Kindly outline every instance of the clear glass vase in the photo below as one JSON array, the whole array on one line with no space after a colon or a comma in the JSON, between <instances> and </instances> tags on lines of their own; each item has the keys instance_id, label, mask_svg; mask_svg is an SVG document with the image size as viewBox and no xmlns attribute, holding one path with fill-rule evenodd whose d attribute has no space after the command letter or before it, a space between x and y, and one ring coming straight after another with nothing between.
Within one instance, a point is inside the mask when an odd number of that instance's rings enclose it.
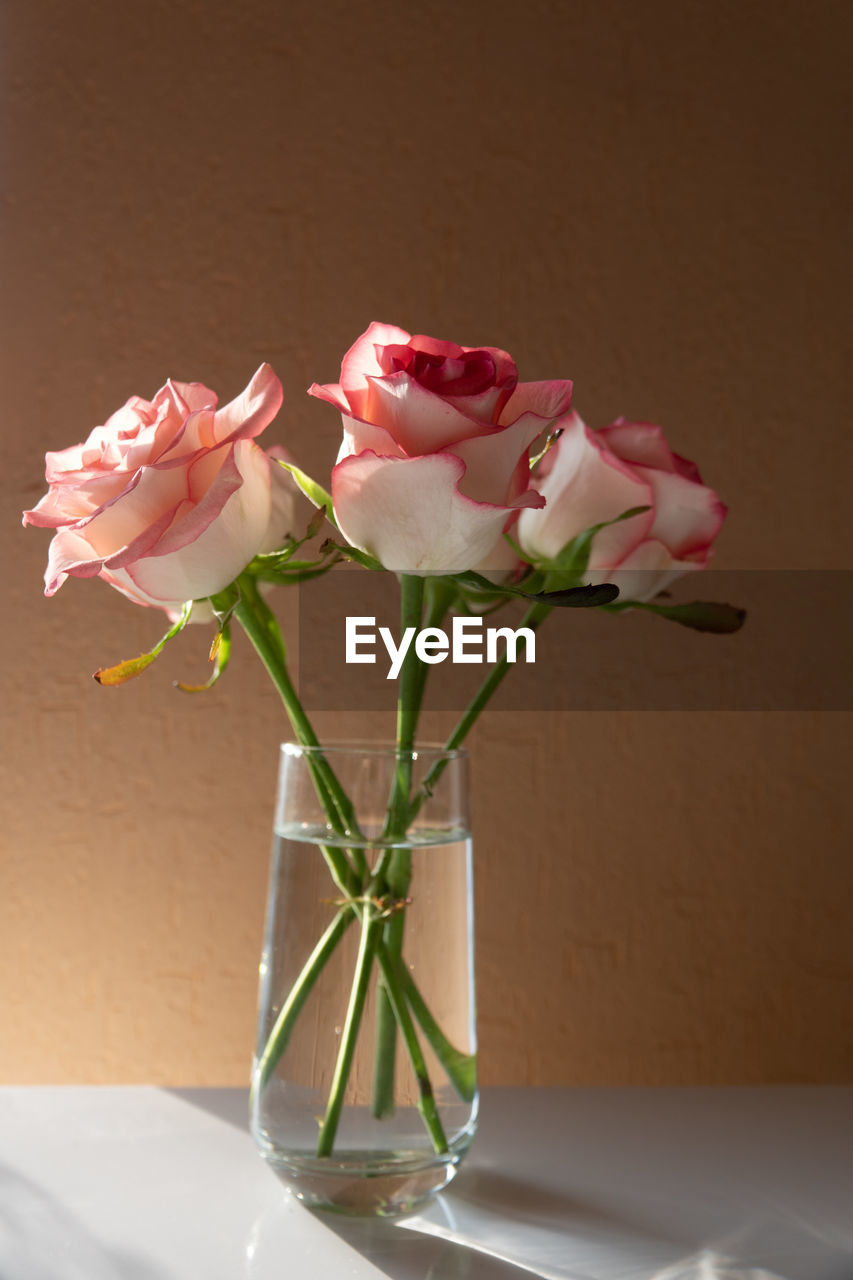
<instances>
[{"instance_id":1,"label":"clear glass vase","mask_svg":"<svg viewBox=\"0 0 853 1280\"><path fill-rule=\"evenodd\" d=\"M394 747L348 744L311 749L284 743L281 756L265 936L260 969L259 1026L251 1096L251 1125L259 1150L278 1176L307 1204L347 1213L392 1215L409 1212L449 1182L474 1137L477 1109L471 846L466 752L430 748L401 753Z\"/></svg>"}]
</instances>

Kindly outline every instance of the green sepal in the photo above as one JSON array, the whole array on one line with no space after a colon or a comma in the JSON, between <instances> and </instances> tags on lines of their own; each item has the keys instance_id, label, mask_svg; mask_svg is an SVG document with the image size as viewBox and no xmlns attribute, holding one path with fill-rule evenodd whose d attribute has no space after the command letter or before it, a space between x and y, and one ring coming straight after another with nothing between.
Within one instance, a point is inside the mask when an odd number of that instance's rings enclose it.
<instances>
[{"instance_id":1,"label":"green sepal","mask_svg":"<svg viewBox=\"0 0 853 1280\"><path fill-rule=\"evenodd\" d=\"M347 544L340 544L331 539L327 539L320 547L321 554L329 554L333 551L337 552L339 556L356 563L372 571L385 571L384 565L376 558L360 549Z\"/></svg>"},{"instance_id":2,"label":"green sepal","mask_svg":"<svg viewBox=\"0 0 853 1280\"><path fill-rule=\"evenodd\" d=\"M615 584L606 583L591 585L580 584L553 590L531 590L505 584L496 585L472 570L455 575L455 580L464 586L470 586L493 596L499 594L509 597L516 597L537 603L542 603L554 607L599 607L615 600L619 593ZM539 581L532 574L532 581Z\"/></svg>"},{"instance_id":3,"label":"green sepal","mask_svg":"<svg viewBox=\"0 0 853 1280\"><path fill-rule=\"evenodd\" d=\"M325 508L321 506L313 514L301 538L288 537L283 546L269 552L256 555L247 567L246 572L263 581L277 582L282 580L283 571L315 569L323 565L323 559L308 561L294 559L296 552L306 543L313 539L319 532L328 517Z\"/></svg>"},{"instance_id":4,"label":"green sepal","mask_svg":"<svg viewBox=\"0 0 853 1280\"><path fill-rule=\"evenodd\" d=\"M554 607L583 608L597 608L612 604L619 595L619 589L614 583L601 583L599 584L588 584L556 590L548 590L528 595L530 600Z\"/></svg>"},{"instance_id":5,"label":"green sepal","mask_svg":"<svg viewBox=\"0 0 853 1280\"><path fill-rule=\"evenodd\" d=\"M716 634L731 634L737 632L744 624L746 617L746 610L726 603L699 601L676 605L663 605L652 602L641 602L626 600L610 606L609 610L613 612L621 612L628 609L638 609L647 611L695 630Z\"/></svg>"},{"instance_id":6,"label":"green sepal","mask_svg":"<svg viewBox=\"0 0 853 1280\"><path fill-rule=\"evenodd\" d=\"M309 522L302 542L309 541L319 533L325 521L329 518L327 514L325 506L317 509Z\"/></svg>"},{"instance_id":7,"label":"green sepal","mask_svg":"<svg viewBox=\"0 0 853 1280\"><path fill-rule=\"evenodd\" d=\"M219 631L215 635L210 650L209 659L214 665L212 673L206 682L194 686L177 680L174 686L185 692L194 693L206 691L213 687L227 668L230 657L231 647L230 622L226 620Z\"/></svg>"},{"instance_id":8,"label":"green sepal","mask_svg":"<svg viewBox=\"0 0 853 1280\"><path fill-rule=\"evenodd\" d=\"M249 567L254 577L264 580L264 575L268 572L279 572L283 573L300 572L321 567L326 562L323 557L312 560L298 559L289 554L278 556L274 553L257 557L252 561Z\"/></svg>"},{"instance_id":9,"label":"green sepal","mask_svg":"<svg viewBox=\"0 0 853 1280\"><path fill-rule=\"evenodd\" d=\"M339 562L342 557L338 554L323 554L319 559L311 560L294 559L292 554L302 542L299 542L281 552L256 557L244 571L257 581L282 585L296 583L321 576Z\"/></svg>"},{"instance_id":10,"label":"green sepal","mask_svg":"<svg viewBox=\"0 0 853 1280\"><path fill-rule=\"evenodd\" d=\"M93 674L93 678L101 685L108 687L116 687L139 675L159 656L166 644L186 626L192 610L193 602L189 601L184 604L180 618L175 623L154 647L151 651L142 654L135 658L123 661L112 667L100 669Z\"/></svg>"},{"instance_id":11,"label":"green sepal","mask_svg":"<svg viewBox=\"0 0 853 1280\"><path fill-rule=\"evenodd\" d=\"M458 1095L463 1101L470 1102L475 1098L477 1087L477 1062L476 1055L465 1054L456 1048L444 1034L423 999L411 974L403 963L398 961L395 967L398 977L402 984L406 1000L427 1039Z\"/></svg>"},{"instance_id":12,"label":"green sepal","mask_svg":"<svg viewBox=\"0 0 853 1280\"><path fill-rule=\"evenodd\" d=\"M301 562L294 562L286 568L256 568L253 573L254 578L260 582L282 585L296 584L323 576L339 561L341 557L334 557L324 561L317 561L313 566L308 564L304 567L296 567Z\"/></svg>"},{"instance_id":13,"label":"green sepal","mask_svg":"<svg viewBox=\"0 0 853 1280\"><path fill-rule=\"evenodd\" d=\"M246 568L254 575L257 570L270 566L278 566L291 561L299 548L307 538L297 539L289 536L283 545L270 552L261 553L257 554Z\"/></svg>"},{"instance_id":14,"label":"green sepal","mask_svg":"<svg viewBox=\"0 0 853 1280\"><path fill-rule=\"evenodd\" d=\"M538 453L530 458L529 463L530 471L532 472L554 444L556 443L562 433L562 429L554 430L551 429L560 418L552 420L547 427L547 433L544 445Z\"/></svg>"},{"instance_id":15,"label":"green sepal","mask_svg":"<svg viewBox=\"0 0 853 1280\"><path fill-rule=\"evenodd\" d=\"M603 529L635 517L650 510L647 504L628 509L612 520L604 521L590 527L569 541L556 556L548 560L536 559L532 561L537 567L549 573L562 573L580 579L587 571L593 538Z\"/></svg>"},{"instance_id":16,"label":"green sepal","mask_svg":"<svg viewBox=\"0 0 853 1280\"><path fill-rule=\"evenodd\" d=\"M612 520L597 523L566 543L557 555L547 559L527 554L509 534L502 535L519 559L531 565L533 571L515 585L492 583L472 570L455 576L461 584L493 595L514 596L559 607L600 607L616 599L619 590L611 584L600 584L594 587L582 582L587 571L593 537L602 529L632 518L649 510L648 504L628 509Z\"/></svg>"},{"instance_id":17,"label":"green sepal","mask_svg":"<svg viewBox=\"0 0 853 1280\"><path fill-rule=\"evenodd\" d=\"M291 474L297 486L306 498L316 507L324 510L326 518L337 530L338 526L334 513L331 494L294 464L275 459L281 466Z\"/></svg>"},{"instance_id":18,"label":"green sepal","mask_svg":"<svg viewBox=\"0 0 853 1280\"><path fill-rule=\"evenodd\" d=\"M230 585L208 599L219 626L220 632L230 620L232 615L240 600L241 594L236 582L232 582Z\"/></svg>"}]
</instances>

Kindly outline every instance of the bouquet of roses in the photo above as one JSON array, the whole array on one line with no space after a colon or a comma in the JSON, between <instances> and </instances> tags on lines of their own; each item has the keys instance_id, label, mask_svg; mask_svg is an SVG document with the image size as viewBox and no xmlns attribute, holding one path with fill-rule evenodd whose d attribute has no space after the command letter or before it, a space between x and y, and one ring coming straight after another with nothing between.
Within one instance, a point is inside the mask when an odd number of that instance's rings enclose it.
<instances>
[{"instance_id":1,"label":"bouquet of roses","mask_svg":"<svg viewBox=\"0 0 853 1280\"><path fill-rule=\"evenodd\" d=\"M468 348L373 323L345 355L338 384L311 387L310 393L342 414L343 438L328 490L306 475L282 448L255 443L282 406L282 387L269 365L262 365L241 395L221 409L213 392L199 383L167 382L151 402L134 396L81 444L46 456L47 493L23 522L56 530L49 551L45 593L52 596L68 577L100 577L136 603L164 610L173 624L152 651L95 673L100 683L113 686L141 673L192 618L215 624L210 677L200 688L210 688L228 666L233 625L242 627L272 678L309 765L330 835L322 850L337 897L333 921L309 954L258 1054L253 1085L260 1090L274 1071L311 989L349 926L359 925L362 938L333 1080L317 1141L317 1156L331 1155L370 974L380 973L374 1114L392 1109L396 1030L407 1050L418 1087L418 1107L436 1152L448 1149L420 1043L427 1042L461 1098L473 1096L475 1061L445 1039L402 959L409 870L403 838L444 767L441 760L414 786L410 761L429 667L423 649L404 640L439 626L451 611L478 615L512 599L525 602L523 626L534 632L555 608L645 609L699 630L735 631L745 615L727 604L671 604L663 593L675 578L706 566L726 509L692 463L672 452L659 426L622 419L593 431L571 410L569 381L520 382L512 357L495 347ZM398 765L375 858L367 859L353 806L299 699L267 590L320 577L343 561L399 577L401 603L397 729ZM505 654L493 666L445 745L455 750L512 665ZM293 528L297 490L317 508L306 529Z\"/></svg>"}]
</instances>

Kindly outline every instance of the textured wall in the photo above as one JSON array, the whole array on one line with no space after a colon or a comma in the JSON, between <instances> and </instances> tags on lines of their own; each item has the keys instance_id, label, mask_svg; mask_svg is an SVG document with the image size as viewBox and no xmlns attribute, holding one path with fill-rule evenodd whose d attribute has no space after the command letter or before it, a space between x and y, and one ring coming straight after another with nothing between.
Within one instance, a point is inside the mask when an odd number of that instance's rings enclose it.
<instances>
[{"instance_id":1,"label":"textured wall","mask_svg":"<svg viewBox=\"0 0 853 1280\"><path fill-rule=\"evenodd\" d=\"M2 7L4 332L2 505L5 545L0 941L0 1079L242 1083L250 1056L275 757L283 717L245 645L216 692L190 700L170 684L203 668L205 636L184 637L145 678L114 692L93 686L92 669L149 647L163 625L99 583L69 582L51 602L39 595L48 538L17 523L41 491L42 453L75 442L131 394L151 395L167 376L204 380L229 398L265 358L284 379L287 406L270 433L319 475L332 463L339 430L333 413L302 394L311 380L334 380L342 351L371 318L513 352L526 378L573 376L578 410L598 426L620 413L660 421L732 507L718 557L727 569L849 568L849 376L842 364L850 215L850 8L840 2L700 0L504 0L451 4L173 0L136 4L8 0ZM482 1073L487 1082L685 1082L839 1080L852 1074L848 718L844 713L631 712L488 715L474 735ZM323 733L384 732L387 721L322 714ZM283 596L279 611L294 636L295 604Z\"/></svg>"}]
</instances>

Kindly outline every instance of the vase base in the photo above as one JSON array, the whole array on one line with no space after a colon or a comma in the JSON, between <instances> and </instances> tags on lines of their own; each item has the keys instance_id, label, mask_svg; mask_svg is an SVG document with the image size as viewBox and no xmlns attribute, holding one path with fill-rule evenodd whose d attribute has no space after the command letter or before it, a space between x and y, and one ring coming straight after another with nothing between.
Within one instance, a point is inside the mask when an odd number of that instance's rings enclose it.
<instances>
[{"instance_id":1,"label":"vase base","mask_svg":"<svg viewBox=\"0 0 853 1280\"><path fill-rule=\"evenodd\" d=\"M349 1216L396 1217L413 1213L452 1181L465 1150L457 1150L444 1156L424 1159L423 1155L407 1159L403 1153L388 1153L387 1159L374 1152L359 1161L357 1153L349 1153L346 1161L290 1154L264 1153L264 1158L273 1171L295 1197L310 1208Z\"/></svg>"}]
</instances>

